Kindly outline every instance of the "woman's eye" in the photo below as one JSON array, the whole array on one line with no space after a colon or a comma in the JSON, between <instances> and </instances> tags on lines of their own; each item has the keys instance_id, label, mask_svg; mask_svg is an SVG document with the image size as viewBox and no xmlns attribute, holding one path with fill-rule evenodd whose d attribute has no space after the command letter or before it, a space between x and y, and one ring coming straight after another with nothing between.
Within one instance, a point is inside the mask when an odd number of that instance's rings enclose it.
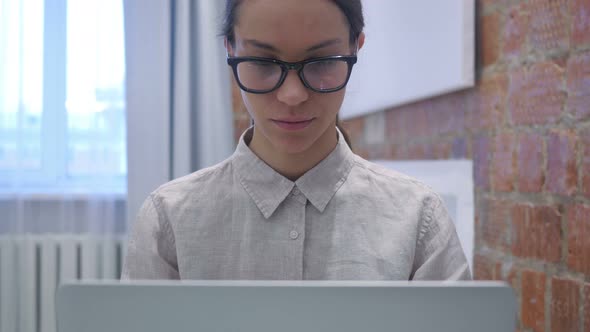
<instances>
[{"instance_id":1,"label":"woman's eye","mask_svg":"<svg viewBox=\"0 0 590 332\"><path fill-rule=\"evenodd\" d=\"M336 67L337 63L336 61L320 61L322 62L317 62L313 64L313 66L314 70L321 71L328 71Z\"/></svg>"},{"instance_id":2,"label":"woman's eye","mask_svg":"<svg viewBox=\"0 0 590 332\"><path fill-rule=\"evenodd\" d=\"M252 62L250 63L250 67L261 75L268 75L272 74L276 72L278 67L276 64L265 62L259 62L255 61L257 62Z\"/></svg>"},{"instance_id":3,"label":"woman's eye","mask_svg":"<svg viewBox=\"0 0 590 332\"><path fill-rule=\"evenodd\" d=\"M263 62L252 62L252 64L251 65L258 69L263 70L267 70L271 69L276 66L275 65L271 63Z\"/></svg>"}]
</instances>

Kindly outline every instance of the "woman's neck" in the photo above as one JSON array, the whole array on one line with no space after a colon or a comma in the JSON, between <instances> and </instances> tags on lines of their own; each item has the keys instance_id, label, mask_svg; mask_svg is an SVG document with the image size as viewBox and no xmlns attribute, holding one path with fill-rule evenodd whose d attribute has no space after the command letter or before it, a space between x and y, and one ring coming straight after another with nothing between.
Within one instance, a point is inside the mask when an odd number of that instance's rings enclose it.
<instances>
[{"instance_id":1,"label":"woman's neck","mask_svg":"<svg viewBox=\"0 0 590 332\"><path fill-rule=\"evenodd\" d=\"M278 173L293 181L297 180L301 176L318 164L332 152L336 146L338 141L338 136L335 126L333 129L329 129L321 136L317 139L309 149L295 154L278 151L267 138L254 128L252 139L249 144L249 148L261 159Z\"/></svg>"}]
</instances>

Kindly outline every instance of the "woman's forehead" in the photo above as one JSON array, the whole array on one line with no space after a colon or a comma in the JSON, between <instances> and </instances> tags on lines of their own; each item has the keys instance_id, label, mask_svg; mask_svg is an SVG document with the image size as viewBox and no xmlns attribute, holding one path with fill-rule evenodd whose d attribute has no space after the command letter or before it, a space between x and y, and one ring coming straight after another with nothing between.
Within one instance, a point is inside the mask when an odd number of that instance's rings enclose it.
<instances>
[{"instance_id":1,"label":"woman's forehead","mask_svg":"<svg viewBox=\"0 0 590 332\"><path fill-rule=\"evenodd\" d=\"M237 19L234 30L238 47L255 46L249 41L256 41L273 46L280 51L286 53L303 51L327 41L340 41L341 47L348 47L349 29L345 16L337 6L331 0L245 0L239 7ZM332 43L333 47L339 43Z\"/></svg>"}]
</instances>

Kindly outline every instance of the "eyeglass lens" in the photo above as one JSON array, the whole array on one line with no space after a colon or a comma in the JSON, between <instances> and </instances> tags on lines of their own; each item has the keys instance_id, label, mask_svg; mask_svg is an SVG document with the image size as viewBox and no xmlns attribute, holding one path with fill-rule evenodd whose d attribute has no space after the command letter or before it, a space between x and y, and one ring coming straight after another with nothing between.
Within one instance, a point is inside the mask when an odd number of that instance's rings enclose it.
<instances>
[{"instance_id":1,"label":"eyeglass lens","mask_svg":"<svg viewBox=\"0 0 590 332\"><path fill-rule=\"evenodd\" d=\"M238 78L242 85L249 89L263 91L273 89L278 83L282 74L282 69L280 65L273 63L261 61L257 61L245 61L238 64L237 68Z\"/></svg>"},{"instance_id":2,"label":"eyeglass lens","mask_svg":"<svg viewBox=\"0 0 590 332\"><path fill-rule=\"evenodd\" d=\"M338 88L344 84L348 75L348 62L339 60L322 60L305 64L302 71L305 80L310 87L317 90L328 90ZM270 90L276 87L280 80L282 75L282 69L280 65L276 63L252 60L239 63L237 67L237 72L240 83L248 89L260 91Z\"/></svg>"}]
</instances>

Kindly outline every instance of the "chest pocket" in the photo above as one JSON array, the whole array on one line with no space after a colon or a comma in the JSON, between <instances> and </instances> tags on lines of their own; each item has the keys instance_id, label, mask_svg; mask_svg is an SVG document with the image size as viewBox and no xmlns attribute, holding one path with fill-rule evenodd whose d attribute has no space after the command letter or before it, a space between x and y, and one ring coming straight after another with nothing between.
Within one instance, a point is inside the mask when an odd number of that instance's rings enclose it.
<instances>
[{"instance_id":1,"label":"chest pocket","mask_svg":"<svg viewBox=\"0 0 590 332\"><path fill-rule=\"evenodd\" d=\"M408 280L411 269L411 256L406 244L402 241L388 240L384 239L383 233L389 234L375 229L368 230L362 227L350 227L346 229L335 229L329 245L326 251L325 277L329 279L342 280Z\"/></svg>"},{"instance_id":2,"label":"chest pocket","mask_svg":"<svg viewBox=\"0 0 590 332\"><path fill-rule=\"evenodd\" d=\"M382 263L377 260L372 261L367 259L360 260L352 259L342 259L340 260L334 260L327 263L327 269L326 271L328 279L339 280L387 280L388 278Z\"/></svg>"}]
</instances>

